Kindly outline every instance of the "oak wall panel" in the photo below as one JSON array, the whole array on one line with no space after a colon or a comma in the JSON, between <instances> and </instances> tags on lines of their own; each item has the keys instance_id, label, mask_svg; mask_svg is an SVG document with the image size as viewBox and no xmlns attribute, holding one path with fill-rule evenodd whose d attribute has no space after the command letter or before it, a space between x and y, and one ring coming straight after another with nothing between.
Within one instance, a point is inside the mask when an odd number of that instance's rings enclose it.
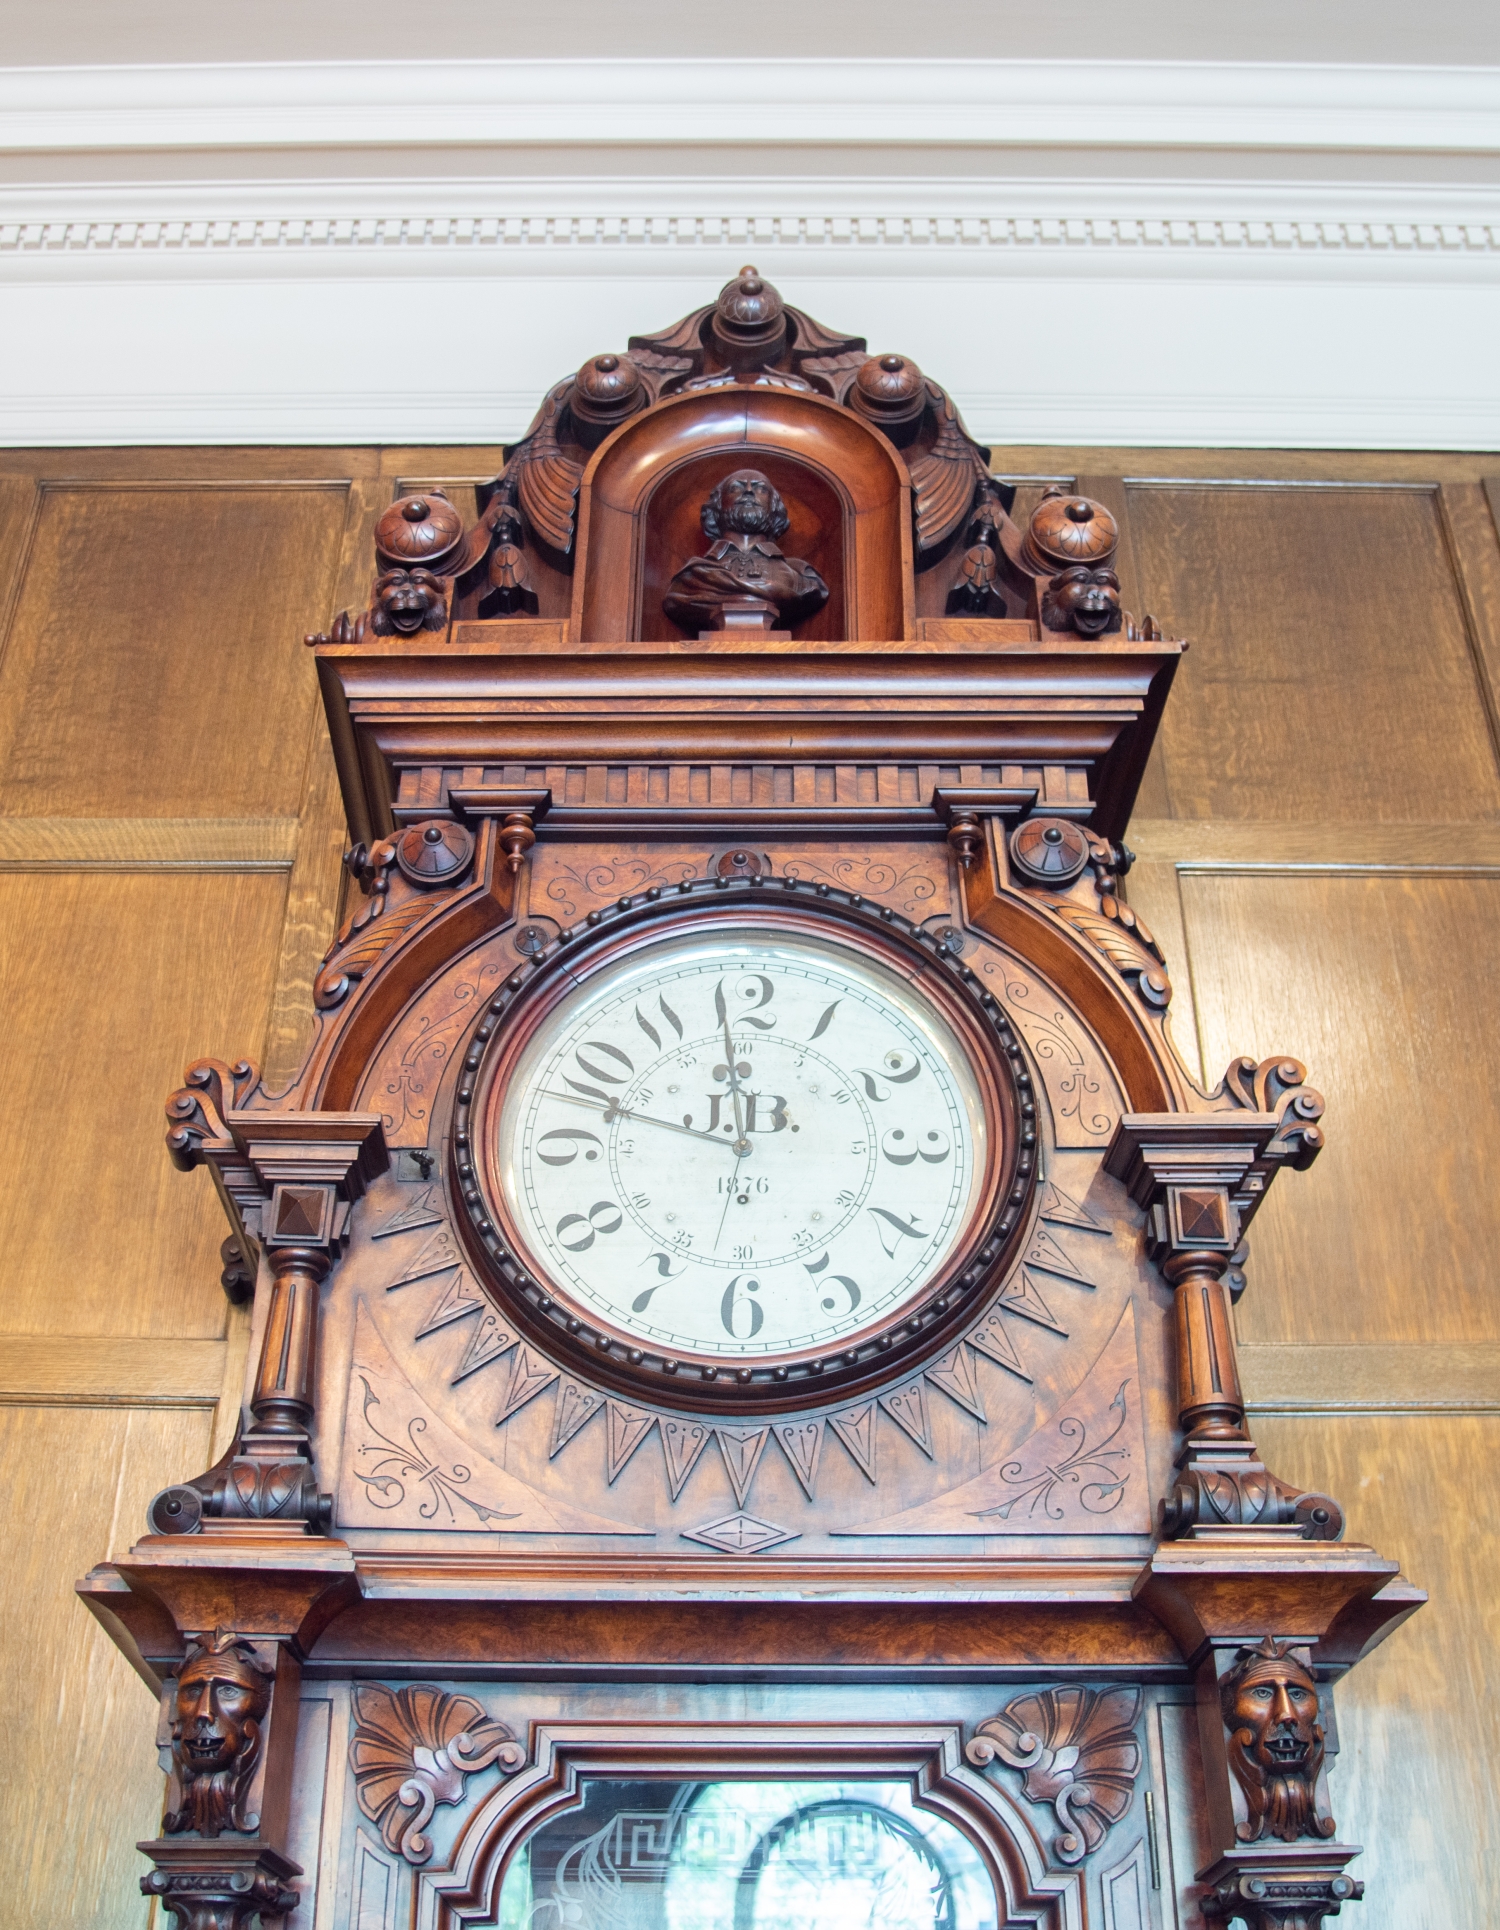
<instances>
[{"instance_id":1,"label":"oak wall panel","mask_svg":"<svg viewBox=\"0 0 1500 1930\"><path fill-rule=\"evenodd\" d=\"M1365 1845L1351 1873L1367 1882L1366 1899L1349 1913L1363 1930L1456 1930L1500 1921L1500 1701L1495 1692L1495 1658L1500 1652L1500 1595L1493 1553L1500 1542L1500 1491L1484 1474L1500 1451L1500 1417L1257 1418L1256 1438L1279 1473L1317 1481L1342 1499L1349 1517L1348 1540L1368 1542L1401 1563L1404 1576L1430 1592L1431 1601L1344 1681L1337 1700L1341 1749L1330 1780L1340 1839Z\"/></svg>"},{"instance_id":2,"label":"oak wall panel","mask_svg":"<svg viewBox=\"0 0 1500 1930\"><path fill-rule=\"evenodd\" d=\"M1295 1052L1328 1102L1326 1149L1310 1171L1282 1178L1252 1226L1248 1291L1238 1311L1239 1333L1248 1341L1431 1342L1500 1339L1500 1305L1493 1288L1494 1255L1500 1243L1500 1194L1492 1179L1495 1150L1500 1144L1500 998L1490 941L1500 915L1500 876L1318 874L1297 876L1186 873L1180 883L1205 1067L1216 1078L1235 1053Z\"/></svg>"},{"instance_id":3,"label":"oak wall panel","mask_svg":"<svg viewBox=\"0 0 1500 1930\"><path fill-rule=\"evenodd\" d=\"M1168 815L1187 818L1458 820L1500 814L1495 754L1436 490L1428 487L1136 486L1128 491L1130 544L1144 598L1169 632L1193 640L1166 712L1160 743Z\"/></svg>"},{"instance_id":4,"label":"oak wall panel","mask_svg":"<svg viewBox=\"0 0 1500 1930\"><path fill-rule=\"evenodd\" d=\"M73 1582L109 1553L119 1557L138 1536L150 1497L164 1484L163 1470L202 1467L211 1441L208 1411L0 1407L0 1461L12 1476L0 1486L0 1512L7 1555L0 1637L6 1693L6 1774L0 1778L0 1831L11 1852L3 1920L9 1924L66 1926L66 1930L145 1930L148 1907L138 1888L142 1865L133 1843L157 1832L163 1785L154 1747L154 1710L149 1690L73 1595Z\"/></svg>"},{"instance_id":5,"label":"oak wall panel","mask_svg":"<svg viewBox=\"0 0 1500 1930\"><path fill-rule=\"evenodd\" d=\"M0 670L0 813L31 816L297 816L302 795L306 734L317 685L301 636L327 608L344 529L347 485L329 484L48 485L43 488Z\"/></svg>"},{"instance_id":6,"label":"oak wall panel","mask_svg":"<svg viewBox=\"0 0 1500 1930\"><path fill-rule=\"evenodd\" d=\"M223 1214L209 1184L176 1173L165 1152L163 1101L192 1058L258 1054L266 1028L286 886L283 873L64 873L0 873L0 928L7 934L0 966L0 1086L23 1129L16 1180L0 1196L0 1241L5 1289L0 1301L0 1332L222 1337L226 1305L219 1283Z\"/></svg>"}]
</instances>

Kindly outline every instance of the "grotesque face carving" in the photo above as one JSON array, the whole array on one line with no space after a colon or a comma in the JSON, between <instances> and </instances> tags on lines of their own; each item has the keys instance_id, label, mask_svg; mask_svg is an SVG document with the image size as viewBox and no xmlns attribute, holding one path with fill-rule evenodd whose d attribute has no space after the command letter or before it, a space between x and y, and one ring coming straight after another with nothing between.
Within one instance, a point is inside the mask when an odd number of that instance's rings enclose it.
<instances>
[{"instance_id":1,"label":"grotesque face carving","mask_svg":"<svg viewBox=\"0 0 1500 1930\"><path fill-rule=\"evenodd\" d=\"M247 1647L221 1631L209 1645L193 1650L179 1678L171 1734L175 1777L181 1796L181 1807L167 1814L163 1825L170 1834L190 1829L215 1837L225 1828L254 1829L257 1819L242 1814L241 1805L258 1757L263 1723L270 1703L270 1677Z\"/></svg>"},{"instance_id":2,"label":"grotesque face carving","mask_svg":"<svg viewBox=\"0 0 1500 1930\"><path fill-rule=\"evenodd\" d=\"M1290 1842L1305 1836L1331 1836L1334 1820L1316 1814L1316 1785L1324 1758L1324 1732L1318 1721L1318 1690L1304 1666L1268 1637L1256 1649L1243 1652L1241 1661L1220 1682L1221 1709L1229 1732L1229 1763L1244 1793L1250 1817L1236 1828L1241 1841L1254 1841L1268 1834Z\"/></svg>"},{"instance_id":3,"label":"grotesque face carving","mask_svg":"<svg viewBox=\"0 0 1500 1930\"><path fill-rule=\"evenodd\" d=\"M704 504L701 513L702 528L712 541L727 533L769 537L774 542L786 532L789 521L783 500L766 476L752 468L734 472L722 480Z\"/></svg>"},{"instance_id":4,"label":"grotesque face carving","mask_svg":"<svg viewBox=\"0 0 1500 1930\"><path fill-rule=\"evenodd\" d=\"M392 570L382 575L375 585L371 627L379 635L411 635L422 629L441 629L445 621L444 598L437 580L430 571L421 568L410 571Z\"/></svg>"},{"instance_id":5,"label":"grotesque face carving","mask_svg":"<svg viewBox=\"0 0 1500 1930\"><path fill-rule=\"evenodd\" d=\"M1043 596L1042 615L1044 624L1051 630L1071 630L1084 637L1094 637L1118 630L1121 625L1120 587L1117 575L1111 569L1095 569L1080 565L1066 569L1051 579Z\"/></svg>"}]
</instances>

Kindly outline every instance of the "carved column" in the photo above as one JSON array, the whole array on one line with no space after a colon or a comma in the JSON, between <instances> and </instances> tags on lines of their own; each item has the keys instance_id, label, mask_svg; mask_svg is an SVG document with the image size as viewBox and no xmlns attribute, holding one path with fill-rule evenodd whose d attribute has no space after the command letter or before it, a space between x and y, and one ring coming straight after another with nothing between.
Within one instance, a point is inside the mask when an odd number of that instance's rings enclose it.
<instances>
[{"instance_id":1,"label":"carved column","mask_svg":"<svg viewBox=\"0 0 1500 1930\"><path fill-rule=\"evenodd\" d=\"M248 1170L261 1190L261 1204L242 1213L247 1232L253 1223L269 1270L269 1291L249 1414L229 1455L217 1467L157 1496L149 1513L156 1534L199 1533L204 1520L302 1523L312 1533L327 1533L332 1501L318 1486L313 1457L318 1329L322 1284L345 1245L352 1203L388 1162L380 1120L376 1115L227 1111L219 1130L238 1173ZM217 1139L185 1151L187 1163L219 1161Z\"/></svg>"},{"instance_id":2,"label":"carved column","mask_svg":"<svg viewBox=\"0 0 1500 1930\"><path fill-rule=\"evenodd\" d=\"M1147 1214L1147 1249L1174 1290L1179 1420L1183 1441L1175 1462L1180 1476L1160 1512L1164 1538L1202 1539L1250 1529L1284 1539L1336 1540L1343 1534L1343 1512L1330 1497L1301 1491L1273 1475L1261 1461L1246 1424L1224 1277L1234 1261L1243 1230L1280 1163L1308 1164L1322 1140L1305 1121L1321 1113L1321 1101L1303 1092L1304 1111L1290 1124L1282 1110L1124 1116L1106 1152L1105 1169L1123 1181Z\"/></svg>"}]
</instances>

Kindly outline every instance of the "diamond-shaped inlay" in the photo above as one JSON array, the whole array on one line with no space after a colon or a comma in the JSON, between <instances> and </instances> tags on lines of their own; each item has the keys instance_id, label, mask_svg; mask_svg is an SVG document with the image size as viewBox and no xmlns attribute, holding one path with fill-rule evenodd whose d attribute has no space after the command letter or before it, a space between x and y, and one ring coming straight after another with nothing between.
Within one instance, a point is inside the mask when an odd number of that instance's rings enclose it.
<instances>
[{"instance_id":1,"label":"diamond-shaped inlay","mask_svg":"<svg viewBox=\"0 0 1500 1930\"><path fill-rule=\"evenodd\" d=\"M723 1552L742 1554L759 1552L801 1537L796 1533L744 1513L736 1513L691 1531L684 1531L683 1538L706 1544Z\"/></svg>"}]
</instances>

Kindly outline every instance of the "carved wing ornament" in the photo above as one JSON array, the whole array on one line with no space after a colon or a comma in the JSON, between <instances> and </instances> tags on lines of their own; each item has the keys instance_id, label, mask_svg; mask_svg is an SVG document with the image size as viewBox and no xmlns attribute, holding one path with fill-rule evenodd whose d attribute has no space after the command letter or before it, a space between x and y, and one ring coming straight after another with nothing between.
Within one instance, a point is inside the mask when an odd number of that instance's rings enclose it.
<instances>
[{"instance_id":1,"label":"carved wing ornament","mask_svg":"<svg viewBox=\"0 0 1500 1930\"><path fill-rule=\"evenodd\" d=\"M497 1763L506 1774L522 1766L527 1753L505 1724L489 1716L473 1697L450 1694L430 1684L417 1684L394 1691L378 1683L354 1689L356 1727L349 1753L360 1810L379 1828L386 1846L416 1868L429 1861L434 1847L425 1830L439 1804L455 1805L463 1801L466 1777Z\"/></svg>"},{"instance_id":2,"label":"carved wing ornament","mask_svg":"<svg viewBox=\"0 0 1500 1930\"><path fill-rule=\"evenodd\" d=\"M368 849L358 844L346 855L345 864L367 895L366 902L352 913L324 956L314 983L314 1003L321 1012L335 1009L386 954L432 909L431 891L460 884L472 864L475 846L469 830L444 819L410 826L395 839L379 841ZM392 902L393 883L404 881L409 894Z\"/></svg>"}]
</instances>

